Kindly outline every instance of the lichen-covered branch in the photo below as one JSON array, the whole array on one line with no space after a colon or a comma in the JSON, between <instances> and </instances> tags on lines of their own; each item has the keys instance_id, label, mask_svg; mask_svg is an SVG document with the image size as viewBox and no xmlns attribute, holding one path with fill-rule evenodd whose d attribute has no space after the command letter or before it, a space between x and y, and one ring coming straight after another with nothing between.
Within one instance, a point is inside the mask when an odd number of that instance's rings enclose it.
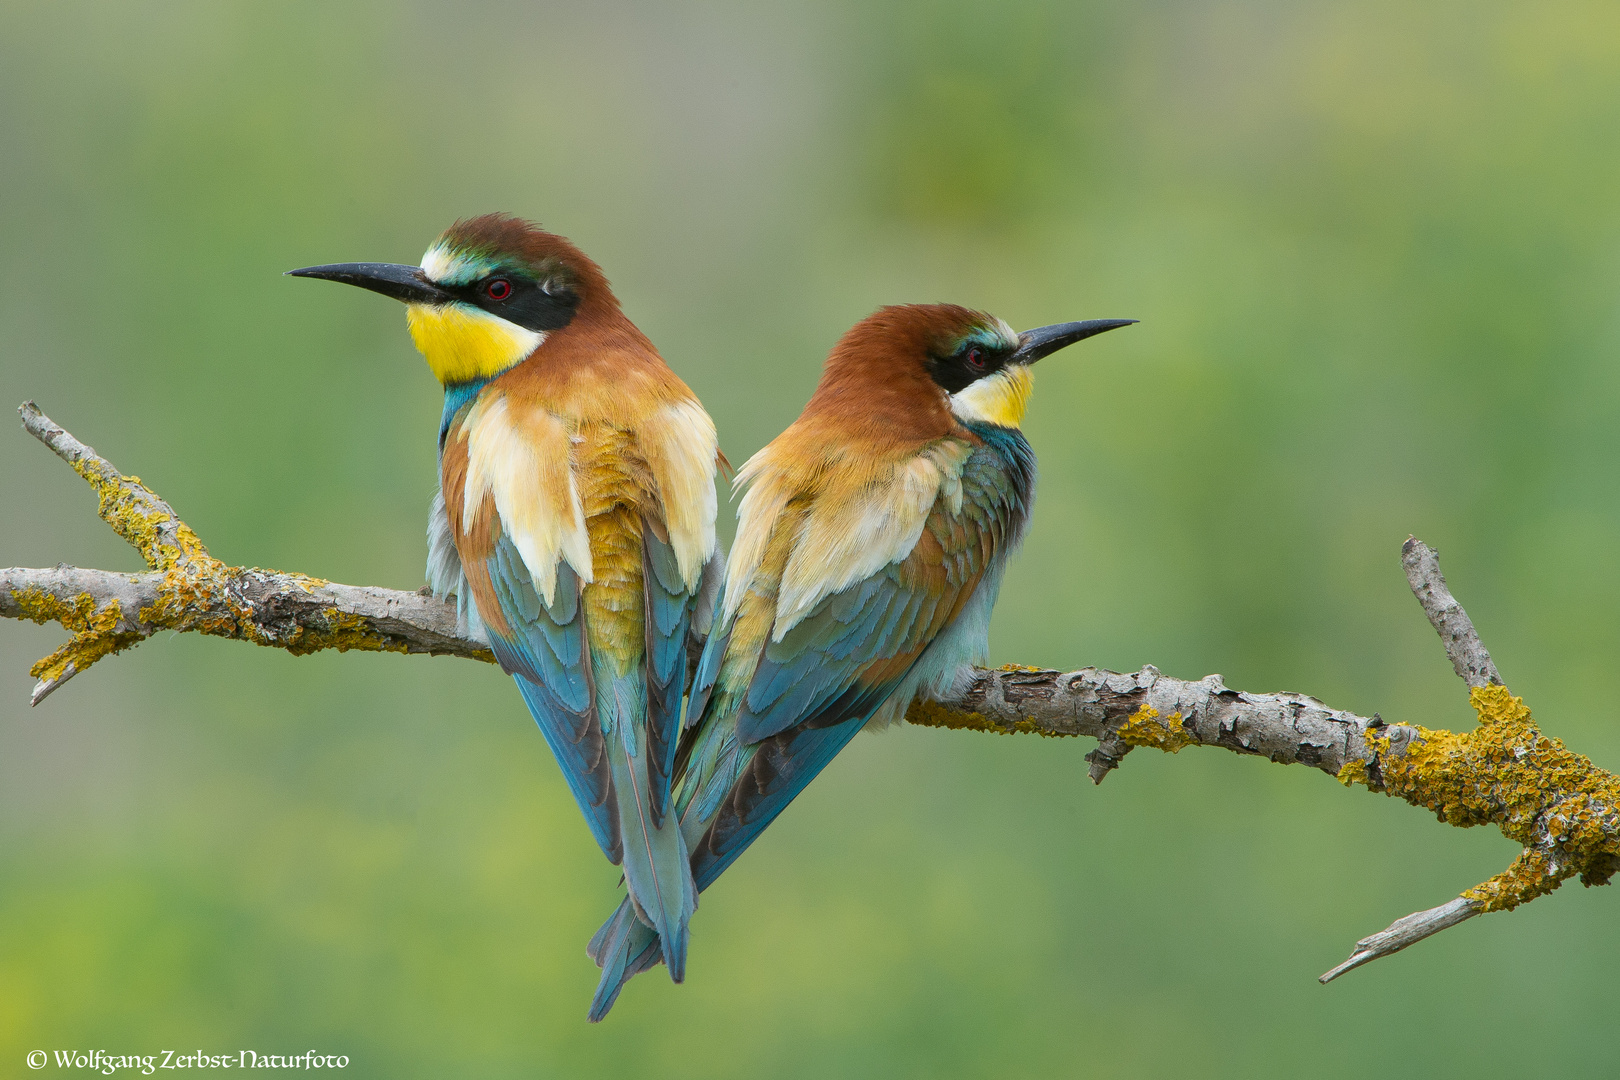
<instances>
[{"instance_id":1,"label":"lichen-covered branch","mask_svg":"<svg viewBox=\"0 0 1620 1080\"><path fill-rule=\"evenodd\" d=\"M1320 977L1323 982L1481 913L1514 908L1577 876L1587 885L1605 884L1620 867L1620 778L1540 732L1522 701L1509 693L1463 608L1448 591L1434 550L1409 537L1401 555L1412 589L1441 638L1457 672L1470 687L1470 701L1481 722L1467 733L1385 723L1377 716L1364 718L1298 694L1247 694L1227 689L1217 675L1192 683L1164 676L1150 666L1130 675L1089 668L1067 673L1015 668L977 673L956 702L912 704L907 717L912 723L1006 733L1092 736L1100 743L1090 755L1091 778L1098 783L1135 746L1150 746L1173 753L1194 744L1265 756L1275 763L1310 765L1341 780L1430 809L1445 823L1461 827L1491 824L1524 848L1510 868L1437 908L1408 916L1360 943L1349 960Z\"/></svg>"},{"instance_id":2,"label":"lichen-covered branch","mask_svg":"<svg viewBox=\"0 0 1620 1080\"><path fill-rule=\"evenodd\" d=\"M1227 688L1218 674L1191 682L1164 675L1151 666L1130 674L1090 668L1067 672L1017 667L975 671L950 701L912 703L906 718L913 724L997 733L1095 737L1089 776L1098 783L1136 746L1174 753L1188 746L1210 746L1318 769L1348 786L1361 786L1427 808L1451 826L1494 825L1524 849L1509 869L1436 908L1408 916L1361 942L1348 960L1321 977L1323 982L1483 912L1511 909L1577 876L1587 885L1605 884L1620 867L1620 779L1539 732L1523 702L1508 692L1466 613L1447 588L1434 550L1410 538L1401 551L1409 582L1469 690L1480 724L1468 733L1384 723L1293 693L1250 694ZM74 635L68 644L34 666L36 702L102 657L138 643L159 630L196 631L304 653L330 648L452 655L491 661L487 647L460 634L453 605L420 593L340 585L301 575L227 565L214 558L166 503L54 424L29 403L21 409L25 427L83 475L98 492L100 516L140 551L151 569L136 575L72 568L0 570L0 616L58 622Z\"/></svg>"},{"instance_id":3,"label":"lichen-covered branch","mask_svg":"<svg viewBox=\"0 0 1620 1080\"><path fill-rule=\"evenodd\" d=\"M126 476L43 414L30 401L19 409L25 427L87 480L99 497L98 514L142 555L150 570L133 575L68 567L0 570L0 616L59 623L75 636L29 671L38 679L32 695L34 705L101 658L137 644L159 631L194 631L307 653L329 648L457 655L492 661L487 647L459 636L452 606L417 593L336 584L294 573L230 566L213 557L172 508L132 476Z\"/></svg>"}]
</instances>

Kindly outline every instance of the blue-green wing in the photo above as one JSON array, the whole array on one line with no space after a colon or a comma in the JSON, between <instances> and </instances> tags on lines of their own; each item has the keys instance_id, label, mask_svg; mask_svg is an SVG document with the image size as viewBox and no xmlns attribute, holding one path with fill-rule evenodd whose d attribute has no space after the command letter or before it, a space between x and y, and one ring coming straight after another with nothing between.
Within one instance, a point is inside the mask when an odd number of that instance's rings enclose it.
<instances>
[{"instance_id":1,"label":"blue-green wing","mask_svg":"<svg viewBox=\"0 0 1620 1080\"><path fill-rule=\"evenodd\" d=\"M779 641L765 644L753 679L739 704L735 728L713 731L711 779L696 795L696 815L712 822L691 853L694 878L700 890L720 875L854 736L899 685L977 581L977 575L938 594L922 586L904 563L890 565L873 577L825 599ZM914 551L907 563L929 559L933 554Z\"/></svg>"},{"instance_id":2,"label":"blue-green wing","mask_svg":"<svg viewBox=\"0 0 1620 1080\"><path fill-rule=\"evenodd\" d=\"M821 727L876 709L936 637L955 618L995 557L1005 558L1008 539L1026 510L1027 498L1020 497L998 454L981 447L964 464L961 508L953 509L942 495L932 510L916 545L906 558L825 599L778 641L767 642L737 718L737 733L744 743L756 742L794 726Z\"/></svg>"},{"instance_id":3,"label":"blue-green wing","mask_svg":"<svg viewBox=\"0 0 1620 1080\"><path fill-rule=\"evenodd\" d=\"M694 875L700 889L716 878L825 766L903 682L935 639L952 623L987 576L996 562L1005 559L1027 516L1032 471L1010 466L999 445L977 449L964 466L961 508L953 510L943 496L932 510L917 544L905 559L887 566L874 575L824 599L778 641L767 642L736 714L732 768L725 767L726 732L715 732L713 776L694 797L699 816L713 821L692 853Z\"/></svg>"},{"instance_id":4,"label":"blue-green wing","mask_svg":"<svg viewBox=\"0 0 1620 1080\"><path fill-rule=\"evenodd\" d=\"M606 856L617 864L623 853L606 741L596 716L588 642L584 624L580 579L566 562L559 562L553 602L548 606L534 588L527 568L510 540L503 536L483 564L509 632L489 626L490 646L502 668L512 674L524 700L552 750L588 824Z\"/></svg>"},{"instance_id":5,"label":"blue-green wing","mask_svg":"<svg viewBox=\"0 0 1620 1080\"><path fill-rule=\"evenodd\" d=\"M678 562L660 523L643 520L643 570L648 751L648 771L653 821L661 826L668 808L681 726L681 704L686 689L689 628L700 601L701 583L689 589L680 572Z\"/></svg>"}]
</instances>

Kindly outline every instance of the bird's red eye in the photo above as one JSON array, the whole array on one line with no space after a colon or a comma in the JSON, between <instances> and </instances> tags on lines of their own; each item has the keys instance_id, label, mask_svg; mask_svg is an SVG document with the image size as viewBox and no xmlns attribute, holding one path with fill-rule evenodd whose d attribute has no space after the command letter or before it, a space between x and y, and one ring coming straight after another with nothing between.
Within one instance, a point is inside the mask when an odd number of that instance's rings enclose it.
<instances>
[{"instance_id":1,"label":"bird's red eye","mask_svg":"<svg viewBox=\"0 0 1620 1080\"><path fill-rule=\"evenodd\" d=\"M486 295L491 299L497 301L503 301L511 295L512 289L510 282L505 279L494 279L485 286Z\"/></svg>"},{"instance_id":2,"label":"bird's red eye","mask_svg":"<svg viewBox=\"0 0 1620 1080\"><path fill-rule=\"evenodd\" d=\"M967 364L972 368L976 370L983 370L985 366L984 352L982 348L975 346L969 349L965 357Z\"/></svg>"}]
</instances>

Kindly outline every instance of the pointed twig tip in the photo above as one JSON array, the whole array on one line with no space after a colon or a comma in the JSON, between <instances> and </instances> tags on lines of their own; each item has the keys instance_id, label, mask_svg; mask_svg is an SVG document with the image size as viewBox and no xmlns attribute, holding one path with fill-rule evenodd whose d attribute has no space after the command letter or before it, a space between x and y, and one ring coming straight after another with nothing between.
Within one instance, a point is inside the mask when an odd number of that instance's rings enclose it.
<instances>
[{"instance_id":1,"label":"pointed twig tip","mask_svg":"<svg viewBox=\"0 0 1620 1080\"><path fill-rule=\"evenodd\" d=\"M1482 912L1483 904L1465 897L1458 897L1444 904L1398 919L1386 929L1359 941L1350 957L1318 978L1318 982L1325 985L1347 972L1374 960L1395 953L1427 937L1456 925Z\"/></svg>"}]
</instances>

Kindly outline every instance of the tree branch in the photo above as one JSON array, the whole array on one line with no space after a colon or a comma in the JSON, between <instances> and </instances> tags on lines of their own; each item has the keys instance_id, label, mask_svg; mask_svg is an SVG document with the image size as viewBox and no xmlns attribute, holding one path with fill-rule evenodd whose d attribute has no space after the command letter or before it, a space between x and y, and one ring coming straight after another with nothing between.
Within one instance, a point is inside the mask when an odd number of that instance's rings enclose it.
<instances>
[{"instance_id":1,"label":"tree branch","mask_svg":"<svg viewBox=\"0 0 1620 1080\"><path fill-rule=\"evenodd\" d=\"M1503 684L1495 664L1480 639L1467 613L1450 592L1438 563L1438 552L1410 535L1402 547L1402 563L1409 585L1433 627L1441 639L1456 674L1471 688Z\"/></svg>"},{"instance_id":2,"label":"tree branch","mask_svg":"<svg viewBox=\"0 0 1620 1080\"><path fill-rule=\"evenodd\" d=\"M1469 692L1481 723L1464 734L1361 717L1297 693L1248 694L1227 688L1218 674L1191 683L1164 675L1151 666L1130 674L1089 668L1068 672L1030 668L976 669L949 701L912 702L906 717L912 724L997 733L1095 737L1089 775L1097 784L1137 746L1175 753L1187 746L1211 746L1318 769L1348 786L1360 785L1429 809L1452 826L1492 824L1524 848L1508 870L1435 908L1408 916L1360 942L1348 960L1321 976L1323 982L1486 911L1509 910L1578 875L1585 885L1605 884L1620 867L1620 779L1539 732L1521 700L1510 695L1463 608L1449 592L1433 549L1410 537L1401 550L1408 581ZM214 558L168 504L27 404L21 407L24 426L88 480L99 495L99 515L144 556L150 570L133 574L71 568L0 570L0 616L61 623L74 637L35 667L34 704L104 656L137 644L159 630L194 631L305 653L331 648L462 656L491 663L489 649L459 632L454 605L421 593L336 584L296 574L229 566Z\"/></svg>"},{"instance_id":3,"label":"tree branch","mask_svg":"<svg viewBox=\"0 0 1620 1080\"><path fill-rule=\"evenodd\" d=\"M0 570L0 616L61 623L75 637L29 670L38 680L31 697L34 705L101 658L137 644L161 630L191 631L283 648L299 655L329 648L461 656L494 662L486 646L459 634L454 606L419 593L337 584L299 574L230 566L211 556L198 537L163 499L95 453L28 402L19 408L24 427L84 477L99 496L98 515L142 554L150 570L131 574L67 567Z\"/></svg>"}]
</instances>

